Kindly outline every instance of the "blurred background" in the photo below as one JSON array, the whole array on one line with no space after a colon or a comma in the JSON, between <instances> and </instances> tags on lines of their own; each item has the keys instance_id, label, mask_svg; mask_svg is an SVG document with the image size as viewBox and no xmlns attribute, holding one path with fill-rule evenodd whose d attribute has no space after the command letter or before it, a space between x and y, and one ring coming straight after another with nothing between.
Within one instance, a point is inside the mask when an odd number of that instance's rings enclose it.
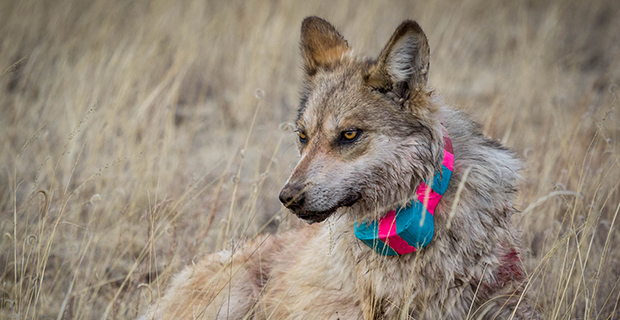
<instances>
[{"instance_id":1,"label":"blurred background","mask_svg":"<svg viewBox=\"0 0 620 320\"><path fill-rule=\"evenodd\" d=\"M302 224L281 207L276 196L295 164L297 152L290 126L295 116L301 72L298 45L300 23L307 15L318 15L335 24L358 54L376 56L403 19L417 19L429 38L432 56L429 84L451 104L467 111L481 124L485 135L508 145L527 163L516 202L515 226L521 231L532 299L548 319L611 319L620 317L620 233L617 218L620 207L620 118L618 107L620 76L620 3L616 0L516 1L512 0L416 1L245 1L91 0L20 1L0 0L0 301L0 319L132 319L164 291L170 275L207 254L263 233L282 231Z\"/></svg>"}]
</instances>

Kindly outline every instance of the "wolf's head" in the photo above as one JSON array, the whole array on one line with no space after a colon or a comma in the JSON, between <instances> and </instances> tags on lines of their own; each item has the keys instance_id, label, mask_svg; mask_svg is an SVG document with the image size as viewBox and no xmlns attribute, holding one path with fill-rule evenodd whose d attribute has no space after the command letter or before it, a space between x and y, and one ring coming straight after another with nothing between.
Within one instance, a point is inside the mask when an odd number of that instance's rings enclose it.
<instances>
[{"instance_id":1,"label":"wolf's head","mask_svg":"<svg viewBox=\"0 0 620 320\"><path fill-rule=\"evenodd\" d=\"M342 207L351 207L358 218L378 213L412 198L420 180L430 177L441 160L442 143L439 122L433 115L436 111L426 87L429 64L429 47L425 34L416 22L406 20L398 27L377 59L358 58L354 56L346 41L330 23L317 17L308 17L303 21L301 31L301 50L305 75L298 116L296 123L301 158L280 194L280 200L299 217L310 222L321 222Z\"/></svg>"}]
</instances>

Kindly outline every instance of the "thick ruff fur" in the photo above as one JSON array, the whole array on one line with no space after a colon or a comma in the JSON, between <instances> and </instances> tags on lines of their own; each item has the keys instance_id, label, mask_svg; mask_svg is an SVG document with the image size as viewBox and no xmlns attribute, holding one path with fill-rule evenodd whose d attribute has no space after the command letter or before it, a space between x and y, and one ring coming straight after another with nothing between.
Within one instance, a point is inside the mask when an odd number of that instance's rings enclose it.
<instances>
[{"instance_id":1,"label":"thick ruff fur","mask_svg":"<svg viewBox=\"0 0 620 320\"><path fill-rule=\"evenodd\" d=\"M301 47L305 76L297 122L301 159L279 197L297 216L314 224L282 234L264 235L246 244L232 254L226 251L213 254L178 274L171 282L165 295L150 307L143 319L466 319L538 319L523 291L525 286L516 233L510 222L516 181L521 164L509 150L481 135L478 126L463 113L443 104L426 86L429 63L429 49L426 37L416 22L404 21L376 60L356 57L333 26L320 18L309 17L302 24ZM442 124L452 140L455 158L453 179L435 212L435 234L432 244L418 252L401 256L380 256L357 240L353 231L354 221L378 218L389 210L412 199L419 182L433 174L443 155Z\"/></svg>"}]
</instances>

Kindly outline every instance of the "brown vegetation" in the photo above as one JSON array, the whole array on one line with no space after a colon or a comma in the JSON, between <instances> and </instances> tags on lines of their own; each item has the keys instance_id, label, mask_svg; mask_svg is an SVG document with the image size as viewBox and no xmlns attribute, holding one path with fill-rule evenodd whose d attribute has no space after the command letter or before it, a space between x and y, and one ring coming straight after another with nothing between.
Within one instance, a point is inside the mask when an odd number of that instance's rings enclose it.
<instances>
[{"instance_id":1,"label":"brown vegetation","mask_svg":"<svg viewBox=\"0 0 620 320\"><path fill-rule=\"evenodd\" d=\"M547 319L606 319L620 316L620 235L618 218L620 207L620 117L618 107L620 76L620 4L615 0L569 1L485 1L481 0L420 2L292 1L86 1L60 0L51 2L3 0L0 7L0 319L132 319L143 310L148 302L162 293L170 275L208 253L236 245L235 240L290 228L301 223L280 206L277 195L298 155L288 123L294 119L301 73L298 43L300 21L307 15L320 15L340 27L354 48L375 57L396 26L406 18L417 20L425 30L431 46L431 69L429 83L448 101L465 109L481 122L485 134L512 147L527 163L514 221L523 234L531 293Z\"/></svg>"}]
</instances>

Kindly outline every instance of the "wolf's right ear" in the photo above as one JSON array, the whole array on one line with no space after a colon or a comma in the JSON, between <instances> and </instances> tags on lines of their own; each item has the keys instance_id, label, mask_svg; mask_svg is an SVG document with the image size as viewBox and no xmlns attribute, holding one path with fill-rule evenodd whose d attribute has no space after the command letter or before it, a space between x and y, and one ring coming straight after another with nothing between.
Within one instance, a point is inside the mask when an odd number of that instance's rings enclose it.
<instances>
[{"instance_id":1,"label":"wolf's right ear","mask_svg":"<svg viewBox=\"0 0 620 320\"><path fill-rule=\"evenodd\" d=\"M307 75L311 76L315 74L319 68L327 68L340 60L343 55L350 50L346 41L330 23L318 17L312 16L304 19L302 23L301 32L301 43L300 43L304 66Z\"/></svg>"},{"instance_id":2,"label":"wolf's right ear","mask_svg":"<svg viewBox=\"0 0 620 320\"><path fill-rule=\"evenodd\" d=\"M371 69L366 78L367 84L372 87L385 91L391 91L401 98L405 99L408 98L410 91L422 89L426 86L430 61L430 50L426 36L419 25L414 21L406 20L398 27L385 47L379 56L377 62Z\"/></svg>"}]
</instances>

